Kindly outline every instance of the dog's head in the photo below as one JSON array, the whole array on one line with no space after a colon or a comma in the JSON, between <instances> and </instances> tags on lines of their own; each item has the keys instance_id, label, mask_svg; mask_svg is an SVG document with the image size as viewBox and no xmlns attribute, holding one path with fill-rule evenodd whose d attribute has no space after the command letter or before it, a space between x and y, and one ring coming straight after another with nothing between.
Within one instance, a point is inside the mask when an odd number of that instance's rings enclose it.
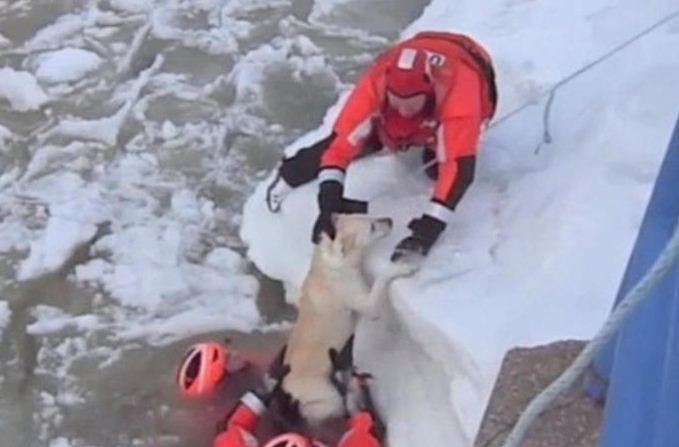
<instances>
[{"instance_id":1,"label":"dog's head","mask_svg":"<svg viewBox=\"0 0 679 447\"><path fill-rule=\"evenodd\" d=\"M374 241L380 238L387 236L391 231L393 224L391 218L376 218L352 214L334 214L332 217L336 232L335 240L331 240L326 234L322 235L320 246L321 250L327 255L337 258L341 258L344 262L359 263L366 248Z\"/></svg>"}]
</instances>

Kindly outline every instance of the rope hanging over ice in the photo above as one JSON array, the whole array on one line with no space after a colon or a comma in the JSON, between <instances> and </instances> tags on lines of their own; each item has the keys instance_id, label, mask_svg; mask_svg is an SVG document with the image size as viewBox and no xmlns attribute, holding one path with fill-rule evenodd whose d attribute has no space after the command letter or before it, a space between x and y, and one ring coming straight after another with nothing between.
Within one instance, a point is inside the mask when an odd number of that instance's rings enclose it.
<instances>
[{"instance_id":1,"label":"rope hanging over ice","mask_svg":"<svg viewBox=\"0 0 679 447\"><path fill-rule=\"evenodd\" d=\"M679 17L679 9L664 17L647 28L636 34L589 63L563 78L547 90L516 108L493 122L488 127L489 129L497 126L508 120L525 109L536 104L537 100L549 94L543 113L543 138L536 148L535 153L539 152L542 145L551 143L552 139L549 129L549 117L556 92L559 88L608 59L665 24Z\"/></svg>"},{"instance_id":2,"label":"rope hanging over ice","mask_svg":"<svg viewBox=\"0 0 679 447\"><path fill-rule=\"evenodd\" d=\"M679 259L679 221L672 237L651 268L645 275L626 295L621 301L596 335L586 346L570 366L552 383L529 403L504 443L502 447L520 447L530 426L540 414L544 412L557 396L569 389L582 373L586 370L597 355L611 340L615 334L644 301L651 296L651 292L662 280Z\"/></svg>"}]
</instances>

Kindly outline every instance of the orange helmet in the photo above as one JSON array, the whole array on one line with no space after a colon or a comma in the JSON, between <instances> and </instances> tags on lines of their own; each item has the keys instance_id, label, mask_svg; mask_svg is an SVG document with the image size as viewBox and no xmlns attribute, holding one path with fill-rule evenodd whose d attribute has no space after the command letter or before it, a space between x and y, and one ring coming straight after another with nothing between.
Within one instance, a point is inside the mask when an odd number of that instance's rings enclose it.
<instances>
[{"instance_id":1,"label":"orange helmet","mask_svg":"<svg viewBox=\"0 0 679 447\"><path fill-rule=\"evenodd\" d=\"M182 394L188 397L200 397L208 394L215 390L217 386L224 377L226 370L229 354L225 347L218 343L213 342L197 343L190 347L183 358L177 372L177 383Z\"/></svg>"},{"instance_id":2,"label":"orange helmet","mask_svg":"<svg viewBox=\"0 0 679 447\"><path fill-rule=\"evenodd\" d=\"M408 97L419 94L428 94L432 92L433 88L430 75L430 70L427 53L423 49L406 48L402 48L386 69L385 76L385 86L387 90L401 97Z\"/></svg>"},{"instance_id":3,"label":"orange helmet","mask_svg":"<svg viewBox=\"0 0 679 447\"><path fill-rule=\"evenodd\" d=\"M433 93L433 86L430 78L428 56L426 52L420 49L402 48L387 68L385 72L386 103L402 116L408 118L414 116L422 110Z\"/></svg>"}]
</instances>

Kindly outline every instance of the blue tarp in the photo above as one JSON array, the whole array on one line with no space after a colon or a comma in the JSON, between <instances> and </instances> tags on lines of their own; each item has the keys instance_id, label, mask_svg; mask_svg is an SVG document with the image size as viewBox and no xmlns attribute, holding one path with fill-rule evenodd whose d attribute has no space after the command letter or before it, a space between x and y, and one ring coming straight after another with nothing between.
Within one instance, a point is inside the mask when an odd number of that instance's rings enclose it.
<instances>
[{"instance_id":1,"label":"blue tarp","mask_svg":"<svg viewBox=\"0 0 679 447\"><path fill-rule=\"evenodd\" d=\"M595 370L604 380L608 390L599 389L599 394L605 393L605 412L600 447L679 447L679 267L675 267L653 292L653 296L643 304L624 326L617 337L595 363ZM618 302L630 290L649 269L671 237L679 217L679 119L655 185L641 228L618 294ZM597 393L596 387L590 387L589 392Z\"/></svg>"}]
</instances>

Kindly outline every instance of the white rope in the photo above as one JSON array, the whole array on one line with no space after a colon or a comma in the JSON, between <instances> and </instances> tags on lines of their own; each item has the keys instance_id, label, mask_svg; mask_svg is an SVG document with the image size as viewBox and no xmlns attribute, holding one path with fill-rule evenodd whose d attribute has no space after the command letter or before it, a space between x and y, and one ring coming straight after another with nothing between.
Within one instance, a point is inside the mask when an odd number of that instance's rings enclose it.
<instances>
[{"instance_id":1,"label":"white rope","mask_svg":"<svg viewBox=\"0 0 679 447\"><path fill-rule=\"evenodd\" d=\"M679 10L675 10L626 40L610 49L605 53L566 76L536 97L531 99L493 122L488 127L489 129L497 126L508 120L525 109L536 104L544 96L549 95L548 100L543 111L543 138L534 151L537 154L543 145L552 143L552 138L549 129L549 122L550 114L557 90L561 87L620 52L667 23L679 17Z\"/></svg>"},{"instance_id":2,"label":"white rope","mask_svg":"<svg viewBox=\"0 0 679 447\"><path fill-rule=\"evenodd\" d=\"M651 268L639 282L625 296L620 302L594 338L590 341L575 360L561 375L536 397L530 403L521 415L512 431L506 439L502 447L520 447L530 426L536 419L552 402L558 395L570 388L577 379L588 367L604 346L608 344L623 324L638 307L642 303L651 296L650 292L653 290L675 264L679 258L679 223L675 229L673 236Z\"/></svg>"},{"instance_id":3,"label":"white rope","mask_svg":"<svg viewBox=\"0 0 679 447\"><path fill-rule=\"evenodd\" d=\"M675 10L626 40L620 44L616 45L605 53L558 81L555 85L544 91L538 96L516 108L499 118L488 126L492 128L499 125L525 109L537 103L539 99L547 95L553 95L556 90L567 83L606 60L665 24L679 17L679 10Z\"/></svg>"}]
</instances>

